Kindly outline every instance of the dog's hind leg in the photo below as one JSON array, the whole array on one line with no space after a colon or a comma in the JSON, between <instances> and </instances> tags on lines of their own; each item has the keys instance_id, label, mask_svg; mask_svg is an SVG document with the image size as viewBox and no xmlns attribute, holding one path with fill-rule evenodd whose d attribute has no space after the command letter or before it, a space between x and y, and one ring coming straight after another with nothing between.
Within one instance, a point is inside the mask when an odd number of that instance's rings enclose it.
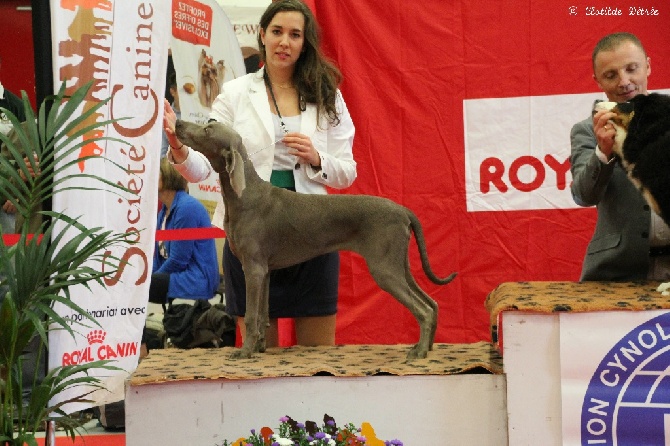
<instances>
[{"instance_id":1,"label":"dog's hind leg","mask_svg":"<svg viewBox=\"0 0 670 446\"><path fill-rule=\"evenodd\" d=\"M430 323L431 330L428 339L428 347L431 351L437 328L437 321L439 308L437 302L428 295L418 284L412 274L409 265L409 258L406 264L405 275L406 283L410 290L414 299L421 301L425 306L426 310L432 319Z\"/></svg>"},{"instance_id":2,"label":"dog's hind leg","mask_svg":"<svg viewBox=\"0 0 670 446\"><path fill-rule=\"evenodd\" d=\"M438 307L436 302L427 295L416 283L411 274L407 252L407 246L401 247L403 240L395 239L387 244L386 249L379 250L374 249L364 255L372 276L381 289L391 294L395 299L408 308L418 322L420 329L420 337L418 343L411 348L407 355L407 361L419 358L425 358L429 350L431 350L437 326Z\"/></svg>"}]
</instances>

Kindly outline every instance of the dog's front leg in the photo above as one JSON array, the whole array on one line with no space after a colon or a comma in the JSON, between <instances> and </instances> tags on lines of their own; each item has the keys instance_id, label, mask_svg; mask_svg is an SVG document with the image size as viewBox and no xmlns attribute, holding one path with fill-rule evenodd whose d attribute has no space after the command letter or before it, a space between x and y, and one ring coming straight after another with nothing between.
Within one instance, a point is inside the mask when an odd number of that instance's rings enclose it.
<instances>
[{"instance_id":1,"label":"dog's front leg","mask_svg":"<svg viewBox=\"0 0 670 446\"><path fill-rule=\"evenodd\" d=\"M268 307L269 283L269 273L266 267L245 267L243 264L243 269L245 274L246 288L246 309L244 317L246 332L245 338L242 347L232 353L231 358L249 358L255 352L265 352L265 332L267 327L269 306Z\"/></svg>"},{"instance_id":2,"label":"dog's front leg","mask_svg":"<svg viewBox=\"0 0 670 446\"><path fill-rule=\"evenodd\" d=\"M260 310L258 315L257 328L259 336L256 346L256 351L261 352L265 352L266 348L266 332L269 325L269 303L270 275L267 270L263 279L261 287L261 298L259 308Z\"/></svg>"}]
</instances>

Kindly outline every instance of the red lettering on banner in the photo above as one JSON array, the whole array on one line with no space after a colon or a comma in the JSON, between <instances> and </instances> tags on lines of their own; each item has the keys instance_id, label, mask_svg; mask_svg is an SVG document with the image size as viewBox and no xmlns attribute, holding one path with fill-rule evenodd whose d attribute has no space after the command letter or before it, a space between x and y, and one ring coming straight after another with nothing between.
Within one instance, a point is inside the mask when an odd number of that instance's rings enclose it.
<instances>
[{"instance_id":1,"label":"red lettering on banner","mask_svg":"<svg viewBox=\"0 0 670 446\"><path fill-rule=\"evenodd\" d=\"M503 175L505 171L505 167L501 159L495 158L486 158L480 166L480 189L482 193L488 193L490 190L490 186L491 182L500 192L506 192L508 188L503 179Z\"/></svg>"},{"instance_id":2,"label":"red lettering on banner","mask_svg":"<svg viewBox=\"0 0 670 446\"><path fill-rule=\"evenodd\" d=\"M98 350L98 357L101 359L106 360L104 359L110 360L116 358L117 356L113 349L109 346L107 345L103 345L105 346L101 346Z\"/></svg>"},{"instance_id":3,"label":"red lettering on banner","mask_svg":"<svg viewBox=\"0 0 670 446\"><path fill-rule=\"evenodd\" d=\"M172 34L176 38L195 45L199 45L210 46L212 24L213 18L212 8L197 1L191 0L172 0Z\"/></svg>"},{"instance_id":4,"label":"red lettering on banner","mask_svg":"<svg viewBox=\"0 0 670 446\"><path fill-rule=\"evenodd\" d=\"M115 346L111 345L103 345L99 347L94 351L89 345L82 349L64 353L61 359L62 366L78 365L92 362L98 360L111 360L134 356L138 354L138 343L134 342L119 343Z\"/></svg>"},{"instance_id":5,"label":"red lettering on banner","mask_svg":"<svg viewBox=\"0 0 670 446\"><path fill-rule=\"evenodd\" d=\"M141 273L140 277L135 281L135 285L139 285L145 282L148 274L148 266L147 255L138 247L133 247L128 248L123 255L119 264L119 267L111 277L105 276L104 281L107 286L112 286L117 284L120 280L126 267L129 263L130 258L138 255L143 264L139 266ZM112 251L106 251L103 257L102 266L103 273L107 262L107 258L112 255ZM132 266L138 267L137 263Z\"/></svg>"},{"instance_id":6,"label":"red lettering on banner","mask_svg":"<svg viewBox=\"0 0 670 446\"><path fill-rule=\"evenodd\" d=\"M570 164L569 159L565 159L562 164L551 155L546 155L544 159L545 163L556 173L556 185L559 190L565 190L567 186L567 174L570 170Z\"/></svg>"},{"instance_id":7,"label":"red lettering on banner","mask_svg":"<svg viewBox=\"0 0 670 446\"><path fill-rule=\"evenodd\" d=\"M532 156L522 156L513 161L512 165L510 167L510 180L513 187L522 192L530 192L539 188L545 180L545 170L540 160ZM529 183L525 183L519 179L518 174L519 170L526 166L530 166L535 172L535 179Z\"/></svg>"},{"instance_id":8,"label":"red lettering on banner","mask_svg":"<svg viewBox=\"0 0 670 446\"><path fill-rule=\"evenodd\" d=\"M221 193L221 189L219 185L216 186L212 185L199 183L198 186L199 190L205 192L210 192Z\"/></svg>"},{"instance_id":9,"label":"red lettering on banner","mask_svg":"<svg viewBox=\"0 0 670 446\"><path fill-rule=\"evenodd\" d=\"M547 170L554 172L556 179L556 189L563 190L568 186L567 175L570 169L569 158L561 162L551 155L546 155L543 161L530 155L526 155L513 160L508 170L508 178L509 184L515 189L521 192L531 192L538 189L545 181L547 174ZM485 194L490 192L492 186L499 192L505 193L509 189L508 184L505 180L506 167L503 161L498 158L493 157L484 159L480 166L480 191ZM528 168L532 169L534 176L532 180L528 182L522 181L519 177L519 171L524 168Z\"/></svg>"}]
</instances>

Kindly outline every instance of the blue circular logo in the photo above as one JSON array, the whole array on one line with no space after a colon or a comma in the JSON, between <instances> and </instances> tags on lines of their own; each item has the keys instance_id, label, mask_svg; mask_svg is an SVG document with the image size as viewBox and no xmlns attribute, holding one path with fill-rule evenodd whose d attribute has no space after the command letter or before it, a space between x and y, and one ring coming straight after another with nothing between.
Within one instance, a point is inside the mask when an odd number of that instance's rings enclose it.
<instances>
[{"instance_id":1,"label":"blue circular logo","mask_svg":"<svg viewBox=\"0 0 670 446\"><path fill-rule=\"evenodd\" d=\"M615 345L602 360L591 378L582 406L581 419L581 445L586 446L598 445L613 446L665 446L670 444L670 313L665 313L642 324L630 332Z\"/></svg>"}]
</instances>

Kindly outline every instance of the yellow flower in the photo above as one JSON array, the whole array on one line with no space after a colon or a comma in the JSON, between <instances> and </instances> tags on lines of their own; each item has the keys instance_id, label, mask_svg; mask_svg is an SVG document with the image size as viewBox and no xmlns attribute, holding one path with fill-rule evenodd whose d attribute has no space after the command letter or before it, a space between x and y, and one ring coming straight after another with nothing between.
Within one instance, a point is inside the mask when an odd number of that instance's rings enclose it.
<instances>
[{"instance_id":1,"label":"yellow flower","mask_svg":"<svg viewBox=\"0 0 670 446\"><path fill-rule=\"evenodd\" d=\"M363 422L361 425L361 435L366 438L366 446L385 446L384 441L378 439L372 426L369 422Z\"/></svg>"}]
</instances>

